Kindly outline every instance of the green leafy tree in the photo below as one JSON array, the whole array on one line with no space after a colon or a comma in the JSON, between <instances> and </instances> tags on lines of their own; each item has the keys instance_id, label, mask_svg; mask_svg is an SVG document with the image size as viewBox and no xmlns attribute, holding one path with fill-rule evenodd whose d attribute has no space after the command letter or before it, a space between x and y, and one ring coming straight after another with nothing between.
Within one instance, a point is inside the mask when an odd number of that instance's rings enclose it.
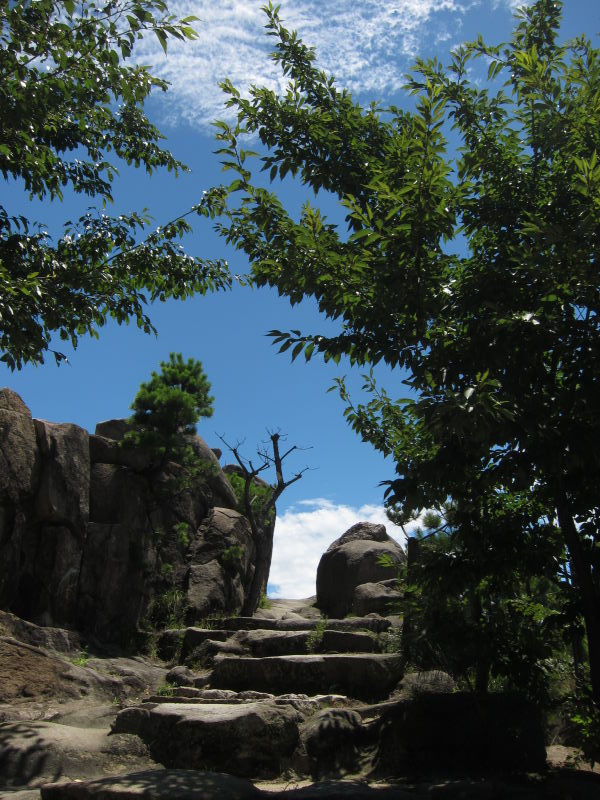
<instances>
[{"instance_id":1,"label":"green leafy tree","mask_svg":"<svg viewBox=\"0 0 600 800\"><path fill-rule=\"evenodd\" d=\"M440 507L449 497L466 501L475 489L479 507L494 492L534 491L550 519L558 520L585 625L593 696L600 706L600 517L597 488L600 476L600 301L598 274L600 203L600 53L585 36L560 44L561 2L540 0L519 11L511 41L491 47L481 39L455 49L446 68L438 60L419 60L406 82L412 109L363 107L314 66L315 54L282 25L275 8L267 5L268 27L275 43L273 57L290 81L284 95L256 86L246 99L227 81L228 104L238 112L236 125L219 124L224 167L237 173L234 181L214 197L213 210L222 216L221 234L249 256L254 283L273 286L294 303L313 296L324 315L341 323L337 335L272 332L282 349L310 359L314 354L369 365L382 361L407 371L416 399L393 400L367 376L373 399L361 409L348 404L346 416L363 438L395 458L398 476L388 486L388 500L410 510ZM315 204L306 203L298 220L290 215L274 193L253 179L253 155L241 148L246 134L257 136L265 149L257 163L273 180L291 174L309 189L335 196L346 214L347 230L328 221ZM475 59L486 59L488 85L479 85L469 78ZM448 146L449 127L458 146Z\"/></svg>"},{"instance_id":2,"label":"green leafy tree","mask_svg":"<svg viewBox=\"0 0 600 800\"><path fill-rule=\"evenodd\" d=\"M566 642L561 634L566 618L560 591L560 579L564 573L564 549L554 527L543 519L544 509L526 493L520 496L497 493L475 507L452 505L446 523L412 541L412 559L407 568L407 584L405 588L404 612L410 623L402 642L404 657L421 669L441 668L473 689L484 693L492 685L523 691L538 701L548 702L553 659L564 651Z\"/></svg>"},{"instance_id":3,"label":"green leafy tree","mask_svg":"<svg viewBox=\"0 0 600 800\"><path fill-rule=\"evenodd\" d=\"M63 234L54 240L43 224L0 204L0 359L14 370L27 362L42 363L49 349L60 362L64 357L51 342L53 336L75 345L82 334L96 335L109 317L120 323L133 319L147 332L154 330L144 307L147 301L184 297L229 285L226 264L187 256L178 241L190 228L183 215L148 234L144 232L151 221L142 211L108 216L105 208L113 201L111 185L121 163L142 167L150 174L161 167L176 173L187 168L160 146L161 133L148 119L142 107L152 90L165 91L168 85L134 62L136 43L146 34L155 35L166 52L168 39L194 39L193 16L180 20L169 14L165 0L17 0L10 2L0 2L0 170L5 180L13 180L32 198L61 201L65 192L80 194L90 202L100 201L76 220L65 222Z\"/></svg>"},{"instance_id":4,"label":"green leafy tree","mask_svg":"<svg viewBox=\"0 0 600 800\"><path fill-rule=\"evenodd\" d=\"M170 353L168 361L160 362L161 372L152 372L150 381L142 383L131 406L134 413L130 419L132 429L125 436L125 443L149 448L155 452L161 465L172 459L189 467L194 460L194 453L188 438L196 433L196 425L202 417L210 417L213 412L213 398L209 393L211 388L200 361L189 358L186 362L180 353Z\"/></svg>"}]
</instances>

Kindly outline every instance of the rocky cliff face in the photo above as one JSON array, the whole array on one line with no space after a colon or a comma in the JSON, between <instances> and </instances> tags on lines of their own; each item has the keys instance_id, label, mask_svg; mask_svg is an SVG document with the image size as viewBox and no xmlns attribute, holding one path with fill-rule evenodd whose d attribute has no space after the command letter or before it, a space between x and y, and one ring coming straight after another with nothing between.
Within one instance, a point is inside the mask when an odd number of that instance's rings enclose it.
<instances>
[{"instance_id":1,"label":"rocky cliff face","mask_svg":"<svg viewBox=\"0 0 600 800\"><path fill-rule=\"evenodd\" d=\"M144 620L165 625L177 619L190 623L216 613L238 614L248 593L255 568L255 550L248 521L236 511L236 498L214 452L197 436L192 444L207 466L206 477L185 490L176 479L180 468L175 463L158 470L149 453L119 445L127 424L121 420L98 424L95 436L75 425L34 420L20 397L8 388L0 390L0 606L37 623L72 627L105 641L128 642Z\"/></svg>"}]
</instances>

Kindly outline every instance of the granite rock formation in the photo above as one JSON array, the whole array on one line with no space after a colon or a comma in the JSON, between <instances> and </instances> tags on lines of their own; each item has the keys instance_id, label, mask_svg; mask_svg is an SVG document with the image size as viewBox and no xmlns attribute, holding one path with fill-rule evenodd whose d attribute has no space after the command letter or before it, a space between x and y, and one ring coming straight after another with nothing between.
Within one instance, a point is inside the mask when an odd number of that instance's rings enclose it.
<instances>
[{"instance_id":1,"label":"granite rock formation","mask_svg":"<svg viewBox=\"0 0 600 800\"><path fill-rule=\"evenodd\" d=\"M239 614L249 591L255 568L256 551L247 519L236 510L236 496L214 453L199 436L189 442L206 465L205 477L185 489L177 479L182 469L176 464L156 465L151 452L121 444L128 421L112 420L99 424L93 436L77 425L34 420L20 397L8 388L0 390L0 607L39 624L74 628L103 641L125 643L134 638L144 620L163 627L175 618L188 624L216 613Z\"/></svg>"}]
</instances>

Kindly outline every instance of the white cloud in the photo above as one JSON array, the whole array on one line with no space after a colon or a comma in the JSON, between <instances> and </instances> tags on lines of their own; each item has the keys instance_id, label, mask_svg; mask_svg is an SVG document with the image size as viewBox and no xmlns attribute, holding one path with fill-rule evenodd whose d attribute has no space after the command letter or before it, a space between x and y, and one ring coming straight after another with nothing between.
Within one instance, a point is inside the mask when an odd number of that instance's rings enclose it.
<instances>
[{"instance_id":1,"label":"white cloud","mask_svg":"<svg viewBox=\"0 0 600 800\"><path fill-rule=\"evenodd\" d=\"M491 0L494 8L502 7L506 7L512 11L516 11L518 8L531 5L535 0Z\"/></svg>"},{"instance_id":2,"label":"white cloud","mask_svg":"<svg viewBox=\"0 0 600 800\"><path fill-rule=\"evenodd\" d=\"M273 557L269 582L269 594L274 597L293 598L304 598L315 594L316 571L321 556L332 542L354 524L361 521L385 524L388 534L404 546L405 538L402 530L387 519L384 508L377 505L364 505L358 508L333 503L323 497L299 502L276 519ZM416 522L406 527L408 532L418 526Z\"/></svg>"},{"instance_id":3,"label":"white cloud","mask_svg":"<svg viewBox=\"0 0 600 800\"><path fill-rule=\"evenodd\" d=\"M387 99L403 84L403 74L419 50L424 39L442 41L460 30L462 16L474 0L361 0L351 3L346 0L282 0L280 15L286 27L298 30L305 43L316 48L320 67L337 76L340 84L354 92ZM137 61L151 65L156 72L172 84L166 98L166 116L173 123L184 121L202 128L223 115L223 95L218 85L226 76L242 91L254 83L281 88L281 77L268 56L271 41L264 31L266 17L261 8L265 0L171 0L170 10L179 17L194 15L201 20L194 25L199 35L197 41L181 43L171 40L167 57L152 36L143 41L136 52Z\"/></svg>"}]
</instances>

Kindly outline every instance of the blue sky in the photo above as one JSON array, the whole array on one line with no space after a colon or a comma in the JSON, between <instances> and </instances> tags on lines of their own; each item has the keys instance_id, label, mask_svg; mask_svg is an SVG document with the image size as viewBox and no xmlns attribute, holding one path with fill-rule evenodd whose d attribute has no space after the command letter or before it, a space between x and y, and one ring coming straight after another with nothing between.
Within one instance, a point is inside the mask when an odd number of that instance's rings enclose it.
<instances>
[{"instance_id":1,"label":"blue sky","mask_svg":"<svg viewBox=\"0 0 600 800\"><path fill-rule=\"evenodd\" d=\"M357 520L385 521L380 482L393 476L393 466L360 442L342 418L343 405L335 393L326 393L336 375L347 374L356 393L361 386L360 374L331 364L291 362L288 355L278 355L265 334L270 329L326 330L311 302L293 309L273 291L237 288L232 292L154 306L151 315L159 337L146 336L133 327L106 326L98 340L82 339L77 350L69 354L69 364L57 368L52 361L14 373L0 366L0 383L20 393L35 417L76 423L91 431L101 419L126 416L138 386L171 350L202 361L215 395L215 416L200 423L199 432L211 446L219 446L219 434L234 444L245 441L243 449L250 457L271 428L279 430L302 449L289 462L290 473L308 466L310 470L280 499L271 580L271 593L300 598L313 593L316 563L330 542ZM222 181L211 121L224 116L219 81L228 76L242 92L251 83L283 86L268 58L269 39L264 34L263 0L171 0L170 7L175 15L197 15L198 41L171 45L167 57L152 38L142 42L136 57L172 83L169 92L153 99L147 109L167 137L167 146L193 171L176 179L169 175L146 176L133 170L122 170L115 188L115 213L146 207L160 225L197 203L204 189ZM319 64L366 104L371 100L406 105L401 88L403 76L417 56L438 55L444 62L451 48L480 34L493 44L509 37L515 3L505 0L283 0L280 13L283 20L317 50ZM62 204L37 204L33 210L14 184L4 194L3 202L12 214L20 210L56 231L60 222L86 210L87 201L72 197ZM583 32L594 38L600 29L600 0L565 0L564 30L567 37ZM208 257L227 256L234 272L244 273L248 267L242 255L227 251L209 223L201 221L185 245L193 253ZM380 369L377 374L391 394L405 395L402 376ZM281 189L285 203L298 205L298 192L288 183ZM389 533L403 537L388 524Z\"/></svg>"}]
</instances>

